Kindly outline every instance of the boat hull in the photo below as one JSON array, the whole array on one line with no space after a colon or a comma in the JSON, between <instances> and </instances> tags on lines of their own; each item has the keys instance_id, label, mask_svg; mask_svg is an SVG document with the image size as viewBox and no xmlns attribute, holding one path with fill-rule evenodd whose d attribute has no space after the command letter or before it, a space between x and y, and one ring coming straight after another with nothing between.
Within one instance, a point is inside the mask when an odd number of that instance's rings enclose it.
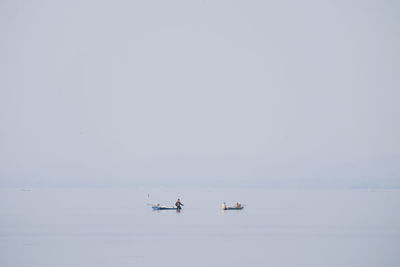
<instances>
[{"instance_id":1,"label":"boat hull","mask_svg":"<svg viewBox=\"0 0 400 267\"><path fill-rule=\"evenodd\" d=\"M245 207L228 207L223 210L241 210Z\"/></svg>"},{"instance_id":2,"label":"boat hull","mask_svg":"<svg viewBox=\"0 0 400 267\"><path fill-rule=\"evenodd\" d=\"M152 209L155 210L178 210L178 208L174 207L157 207L153 206Z\"/></svg>"}]
</instances>

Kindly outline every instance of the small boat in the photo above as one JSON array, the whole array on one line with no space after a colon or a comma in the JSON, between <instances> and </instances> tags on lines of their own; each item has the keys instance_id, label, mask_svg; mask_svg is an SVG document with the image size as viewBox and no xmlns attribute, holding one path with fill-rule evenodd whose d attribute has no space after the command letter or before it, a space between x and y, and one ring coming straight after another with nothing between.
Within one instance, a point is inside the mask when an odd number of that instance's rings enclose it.
<instances>
[{"instance_id":1,"label":"small boat","mask_svg":"<svg viewBox=\"0 0 400 267\"><path fill-rule=\"evenodd\" d=\"M25 186L20 190L25 191L32 191L32 187L28 186Z\"/></svg>"},{"instance_id":2,"label":"small boat","mask_svg":"<svg viewBox=\"0 0 400 267\"><path fill-rule=\"evenodd\" d=\"M177 210L182 208L175 207L159 206L152 206L152 209L155 210Z\"/></svg>"},{"instance_id":3,"label":"small boat","mask_svg":"<svg viewBox=\"0 0 400 267\"><path fill-rule=\"evenodd\" d=\"M245 207L239 202L237 202L235 206L228 207L224 201L222 205L222 210L241 210Z\"/></svg>"},{"instance_id":4,"label":"small boat","mask_svg":"<svg viewBox=\"0 0 400 267\"><path fill-rule=\"evenodd\" d=\"M223 209L225 210L241 210L245 207L243 206L239 207L229 207Z\"/></svg>"}]
</instances>

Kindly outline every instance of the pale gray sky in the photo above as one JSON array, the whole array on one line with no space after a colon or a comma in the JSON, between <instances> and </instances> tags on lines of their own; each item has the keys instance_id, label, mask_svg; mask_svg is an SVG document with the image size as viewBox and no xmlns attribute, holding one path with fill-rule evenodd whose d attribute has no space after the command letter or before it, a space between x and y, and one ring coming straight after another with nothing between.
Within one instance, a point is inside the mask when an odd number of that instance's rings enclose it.
<instances>
[{"instance_id":1,"label":"pale gray sky","mask_svg":"<svg viewBox=\"0 0 400 267\"><path fill-rule=\"evenodd\" d=\"M400 4L396 1L80 1L3 1L0 7L0 185L126 184L138 182L165 183L183 180L187 183L237 182L261 184L270 182L327 183L338 180L350 184L377 181L385 185L400 185L400 106Z\"/></svg>"}]
</instances>

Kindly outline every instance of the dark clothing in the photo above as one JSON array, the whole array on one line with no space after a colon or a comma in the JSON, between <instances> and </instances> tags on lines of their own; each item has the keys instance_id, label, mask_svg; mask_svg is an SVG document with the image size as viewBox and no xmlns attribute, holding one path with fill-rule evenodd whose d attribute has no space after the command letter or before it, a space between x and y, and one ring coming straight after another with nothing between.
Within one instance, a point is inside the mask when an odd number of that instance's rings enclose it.
<instances>
[{"instance_id":1,"label":"dark clothing","mask_svg":"<svg viewBox=\"0 0 400 267\"><path fill-rule=\"evenodd\" d=\"M175 204L175 206L179 209L180 209L182 208L180 207L185 205L183 204L179 201L178 200Z\"/></svg>"}]
</instances>

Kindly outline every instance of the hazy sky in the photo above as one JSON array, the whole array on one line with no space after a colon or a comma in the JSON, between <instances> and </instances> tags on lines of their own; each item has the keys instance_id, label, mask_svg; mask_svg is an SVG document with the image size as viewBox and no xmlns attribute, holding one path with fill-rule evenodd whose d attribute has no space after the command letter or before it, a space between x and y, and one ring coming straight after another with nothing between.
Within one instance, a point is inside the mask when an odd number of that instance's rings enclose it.
<instances>
[{"instance_id":1,"label":"hazy sky","mask_svg":"<svg viewBox=\"0 0 400 267\"><path fill-rule=\"evenodd\" d=\"M0 6L0 185L114 184L147 181L167 183L178 180L187 182L214 181L307 181L344 180L350 182L374 179L400 184L400 48L400 4L396 1L94 1L2 1Z\"/></svg>"}]
</instances>

